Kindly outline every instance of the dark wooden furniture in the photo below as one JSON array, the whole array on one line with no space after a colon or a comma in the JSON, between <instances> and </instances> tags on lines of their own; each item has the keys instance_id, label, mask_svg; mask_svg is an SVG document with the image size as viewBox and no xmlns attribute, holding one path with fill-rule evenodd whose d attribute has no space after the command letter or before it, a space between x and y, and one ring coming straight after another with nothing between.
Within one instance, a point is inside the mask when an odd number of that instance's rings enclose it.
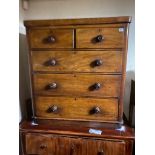
<instances>
[{"instance_id":1,"label":"dark wooden furniture","mask_svg":"<svg viewBox=\"0 0 155 155\"><path fill-rule=\"evenodd\" d=\"M20 127L23 150L23 154L54 155L121 155L131 155L134 136L130 129L127 129L122 126L123 104L124 88L126 69L127 46L128 38L128 29L131 17L114 17L110 18L78 19L50 20L24 21L26 27L29 46L29 53L32 94L33 123L29 122L23 122ZM99 129L104 133L100 135L96 134L91 135L88 131L89 128ZM116 129L123 129L123 132Z\"/></svg>"},{"instance_id":2,"label":"dark wooden furniture","mask_svg":"<svg viewBox=\"0 0 155 155\"><path fill-rule=\"evenodd\" d=\"M67 121L62 121L52 120L47 123L40 121L35 125L32 124L32 122L26 122L21 123L20 128L20 134L22 138L23 154L25 155L29 154L44 155L131 155L132 151L133 142L134 136L134 130L125 126L118 124L113 124L94 122L89 122ZM101 135L88 133L90 128L103 131Z\"/></svg>"}]
</instances>

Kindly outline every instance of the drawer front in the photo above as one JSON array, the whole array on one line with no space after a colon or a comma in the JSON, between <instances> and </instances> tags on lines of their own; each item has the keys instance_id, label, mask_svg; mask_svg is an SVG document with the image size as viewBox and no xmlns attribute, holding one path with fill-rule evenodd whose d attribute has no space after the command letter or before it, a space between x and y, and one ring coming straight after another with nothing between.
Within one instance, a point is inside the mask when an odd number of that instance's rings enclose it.
<instances>
[{"instance_id":1,"label":"drawer front","mask_svg":"<svg viewBox=\"0 0 155 155\"><path fill-rule=\"evenodd\" d=\"M77 138L66 137L48 134L27 133L26 136L26 154L39 155L125 155L126 150L125 148L126 144L125 141L117 140L97 140L93 139ZM48 140L48 144L47 142Z\"/></svg>"},{"instance_id":2,"label":"drawer front","mask_svg":"<svg viewBox=\"0 0 155 155\"><path fill-rule=\"evenodd\" d=\"M26 135L26 152L27 154L38 155L86 155L86 147L83 146L83 140L79 138L77 138L61 137L55 135L45 134L33 134L29 133L27 134Z\"/></svg>"},{"instance_id":3,"label":"drawer front","mask_svg":"<svg viewBox=\"0 0 155 155\"><path fill-rule=\"evenodd\" d=\"M30 42L31 48L73 48L73 39L74 41L73 36L74 38L73 33L73 29L34 29L30 31Z\"/></svg>"},{"instance_id":4,"label":"drawer front","mask_svg":"<svg viewBox=\"0 0 155 155\"><path fill-rule=\"evenodd\" d=\"M38 95L58 95L77 96L85 96L104 97L118 97L120 92L121 75L105 75L79 74L35 74L34 77L34 93Z\"/></svg>"},{"instance_id":5,"label":"drawer front","mask_svg":"<svg viewBox=\"0 0 155 155\"><path fill-rule=\"evenodd\" d=\"M55 151L55 155L86 155L86 147L82 144L84 144L84 141L82 139L78 138L61 137L60 137L57 137L55 140L56 149Z\"/></svg>"},{"instance_id":6,"label":"drawer front","mask_svg":"<svg viewBox=\"0 0 155 155\"><path fill-rule=\"evenodd\" d=\"M26 153L29 154L36 155L34 154L39 155L54 155L54 139L53 139L47 135L41 134L27 134L26 137Z\"/></svg>"},{"instance_id":7,"label":"drawer front","mask_svg":"<svg viewBox=\"0 0 155 155\"><path fill-rule=\"evenodd\" d=\"M106 141L100 140L88 140L86 141L87 145L86 143L87 147L87 155L125 155L125 142L123 141L112 141L104 140Z\"/></svg>"},{"instance_id":8,"label":"drawer front","mask_svg":"<svg viewBox=\"0 0 155 155\"><path fill-rule=\"evenodd\" d=\"M76 30L76 47L79 48L123 48L125 44L124 41L124 28L91 28L81 28Z\"/></svg>"},{"instance_id":9,"label":"drawer front","mask_svg":"<svg viewBox=\"0 0 155 155\"><path fill-rule=\"evenodd\" d=\"M105 72L109 73L114 72L121 72L122 70L122 51L34 51L32 52L33 70L36 71L46 71L75 72Z\"/></svg>"},{"instance_id":10,"label":"drawer front","mask_svg":"<svg viewBox=\"0 0 155 155\"><path fill-rule=\"evenodd\" d=\"M39 97L35 97L36 109L36 117L47 118L69 119L84 120L89 120L116 121L118 117L118 100L116 99L103 99L85 98L81 98L61 97L41 97L37 96Z\"/></svg>"}]
</instances>

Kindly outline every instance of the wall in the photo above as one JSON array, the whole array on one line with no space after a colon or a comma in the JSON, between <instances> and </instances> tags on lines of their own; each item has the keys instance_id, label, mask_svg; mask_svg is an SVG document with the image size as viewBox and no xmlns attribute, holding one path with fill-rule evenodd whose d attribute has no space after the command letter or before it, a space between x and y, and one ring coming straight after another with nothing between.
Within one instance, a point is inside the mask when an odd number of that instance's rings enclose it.
<instances>
[{"instance_id":1,"label":"wall","mask_svg":"<svg viewBox=\"0 0 155 155\"><path fill-rule=\"evenodd\" d=\"M128 108L130 92L130 83L131 79L134 79L135 67L135 55L134 51L135 45L135 41L134 37L135 33L134 14L135 14L134 5L134 0L77 0L30 0L29 5L29 9L25 12L21 7L21 2L20 5L20 33L24 34L25 33L23 25L23 20L32 19L45 19L66 18L75 18L94 17L98 17L119 16L132 16L132 22L130 26L129 41L128 55L127 66L127 75L125 93L124 106L124 110L127 115L128 115ZM24 49L21 49L20 53L24 55L24 52L28 52ZM25 78L27 72L23 71L22 75L25 75ZM22 45L25 46L26 42L25 40L25 43L21 42ZM22 59L27 59L27 57L23 56ZM25 89L27 90L28 88L26 85ZM21 62L24 63L25 61ZM25 80L28 81L28 79Z\"/></svg>"}]
</instances>

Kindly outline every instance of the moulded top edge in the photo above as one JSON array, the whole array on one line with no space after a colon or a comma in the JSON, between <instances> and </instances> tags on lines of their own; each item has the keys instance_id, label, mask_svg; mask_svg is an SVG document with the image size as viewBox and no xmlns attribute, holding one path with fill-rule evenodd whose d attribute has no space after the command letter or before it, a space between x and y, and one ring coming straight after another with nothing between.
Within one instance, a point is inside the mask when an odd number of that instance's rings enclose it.
<instances>
[{"instance_id":1,"label":"moulded top edge","mask_svg":"<svg viewBox=\"0 0 155 155\"><path fill-rule=\"evenodd\" d=\"M130 23L131 21L131 16L124 16L120 17L108 17L100 18L102 17L98 18L86 18L70 19L56 19L40 20L26 20L24 21L24 25L27 27L33 27L37 26L35 27L44 26L59 26L63 25L61 26L70 25L84 25L101 24L109 24L126 23Z\"/></svg>"}]
</instances>

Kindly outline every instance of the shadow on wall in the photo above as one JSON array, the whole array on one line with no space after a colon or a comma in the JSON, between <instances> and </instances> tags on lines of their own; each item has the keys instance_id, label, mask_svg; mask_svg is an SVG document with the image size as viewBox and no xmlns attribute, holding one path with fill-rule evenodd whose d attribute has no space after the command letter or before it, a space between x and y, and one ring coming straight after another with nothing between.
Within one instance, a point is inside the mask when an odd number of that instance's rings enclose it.
<instances>
[{"instance_id":1,"label":"shadow on wall","mask_svg":"<svg viewBox=\"0 0 155 155\"><path fill-rule=\"evenodd\" d=\"M20 33L19 36L19 96L20 104L19 102L20 106L19 104L20 109L19 113L20 113L19 120L20 122L23 118L24 120L27 116L26 105L26 101L29 97L30 99L30 87L29 74L28 57L28 48L27 44L26 35Z\"/></svg>"},{"instance_id":2,"label":"shadow on wall","mask_svg":"<svg viewBox=\"0 0 155 155\"><path fill-rule=\"evenodd\" d=\"M135 80L135 72L133 71L127 71L126 76L125 88L124 101L124 112L127 117L128 119L129 117L129 108L130 100L131 86L131 80ZM134 122L135 118L134 119L135 115L134 114L133 119L133 125L136 123Z\"/></svg>"}]
</instances>

